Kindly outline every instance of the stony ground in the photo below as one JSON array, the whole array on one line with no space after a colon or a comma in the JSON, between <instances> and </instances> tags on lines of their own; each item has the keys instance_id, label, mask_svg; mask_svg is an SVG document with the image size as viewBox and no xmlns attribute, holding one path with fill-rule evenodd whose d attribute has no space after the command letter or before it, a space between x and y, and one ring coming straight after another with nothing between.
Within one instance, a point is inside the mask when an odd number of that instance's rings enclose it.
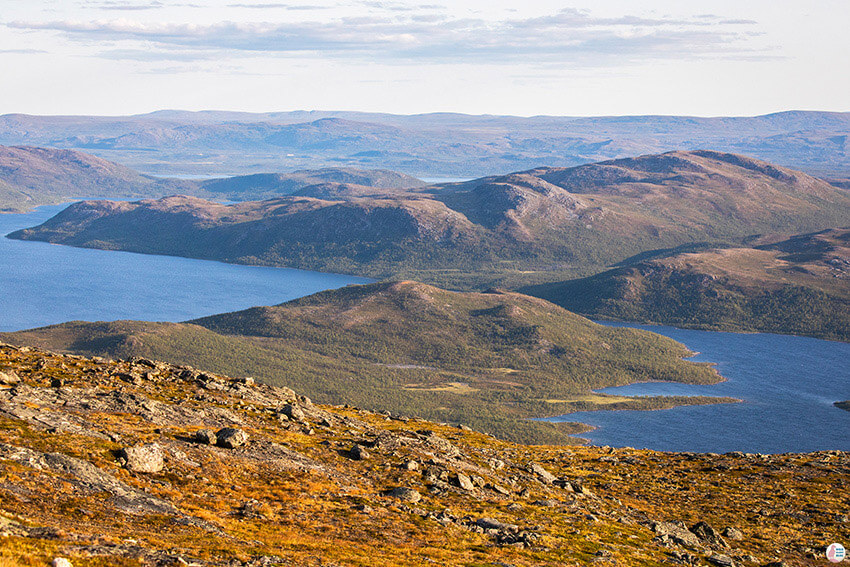
<instances>
[{"instance_id":1,"label":"stony ground","mask_svg":"<svg viewBox=\"0 0 850 567\"><path fill-rule=\"evenodd\" d=\"M372 567L410 565L528 566L595 565L824 565L823 551L832 541L850 543L850 454L835 452L779 455L662 453L629 449L514 445L461 427L346 407L318 406L288 390L149 360L115 361L83 358L0 344L0 565L44 565L63 557L76 565L359 565Z\"/></svg>"}]
</instances>

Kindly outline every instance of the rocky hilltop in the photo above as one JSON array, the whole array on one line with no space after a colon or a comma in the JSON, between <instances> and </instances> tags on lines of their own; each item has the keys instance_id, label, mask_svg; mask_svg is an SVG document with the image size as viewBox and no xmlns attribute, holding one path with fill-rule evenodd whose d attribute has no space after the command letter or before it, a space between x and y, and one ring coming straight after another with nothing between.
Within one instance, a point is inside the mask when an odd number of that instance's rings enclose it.
<instances>
[{"instance_id":1,"label":"rocky hilltop","mask_svg":"<svg viewBox=\"0 0 850 567\"><path fill-rule=\"evenodd\" d=\"M714 249L664 256L613 269L591 277L559 283L528 287L523 291L552 301L566 308L592 317L661 323L679 326L727 330L751 330L808 335L850 341L850 228L819 231L763 244L756 240L748 247ZM776 240L775 236L761 239Z\"/></svg>"},{"instance_id":2,"label":"rocky hilltop","mask_svg":"<svg viewBox=\"0 0 850 567\"><path fill-rule=\"evenodd\" d=\"M668 564L731 566L820 565L826 544L848 540L847 497L842 487L850 470L850 456L840 452L786 455L658 453L633 449L534 447L512 444L460 427L342 406L317 405L290 390L146 359L112 360L65 355L2 344L0 354L0 561L9 565L68 565L184 565L258 566L279 565L568 565L613 564L634 566Z\"/></svg>"},{"instance_id":3,"label":"rocky hilltop","mask_svg":"<svg viewBox=\"0 0 850 567\"><path fill-rule=\"evenodd\" d=\"M505 286L562 280L567 276L586 275L643 252L705 242L730 245L755 234L778 233L791 234L845 225L850 222L850 193L806 174L738 155L697 151L667 153L570 168L543 168L460 183L383 191L364 191L356 184L307 187L298 195L226 205L184 197L120 204L96 201L77 203L42 225L12 234L17 238L80 246L352 273L382 278L406 278L455 287Z\"/></svg>"}]
</instances>

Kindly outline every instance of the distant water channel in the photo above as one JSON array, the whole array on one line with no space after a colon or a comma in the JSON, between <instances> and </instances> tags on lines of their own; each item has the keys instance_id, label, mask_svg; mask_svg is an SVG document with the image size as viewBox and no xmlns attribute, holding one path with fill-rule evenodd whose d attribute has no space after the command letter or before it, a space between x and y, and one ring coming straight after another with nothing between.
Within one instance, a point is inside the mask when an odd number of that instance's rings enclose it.
<instances>
[{"instance_id":1,"label":"distant water channel","mask_svg":"<svg viewBox=\"0 0 850 567\"><path fill-rule=\"evenodd\" d=\"M208 315L262 305L272 305L327 289L371 281L364 278L291 269L234 265L211 261L79 248L7 239L6 235L16 230L40 224L64 208L60 206L45 206L26 214L0 214L0 331L14 331L73 320L102 321L125 319L177 322Z\"/></svg>"},{"instance_id":2,"label":"distant water channel","mask_svg":"<svg viewBox=\"0 0 850 567\"><path fill-rule=\"evenodd\" d=\"M574 413L551 420L585 422L598 428L584 436L599 445L644 447L670 451L734 451L775 453L835 449L850 450L850 412L833 407L833 401L850 399L850 344L782 335L721 333L629 324L671 337L700 353L694 360L714 362L728 381L711 387L663 383L639 384L602 390L607 393L629 395L717 395L744 399L745 403L687 407L655 411L606 411ZM326 289L370 281L363 278L298 270L234 265L202 260L85 249L0 238L0 331L13 331L72 320L105 321L123 319L178 321L260 305L271 305ZM0 214L0 235L42 223L64 207L51 205L28 214Z\"/></svg>"},{"instance_id":3,"label":"distant water channel","mask_svg":"<svg viewBox=\"0 0 850 567\"><path fill-rule=\"evenodd\" d=\"M726 396L746 400L742 403L704 406L687 406L655 411L606 411L580 412L554 418L549 421L576 421L596 426L595 430L581 435L597 445L624 446L670 451L783 453L822 450L850 450L850 412L833 407L833 402L850 399L850 344L800 337L760 333L749 334L686 330L671 327L616 323L612 325L646 329L673 338L699 354L691 360L716 363L718 371L728 380L717 385L697 386L672 383L648 383L601 389L602 393L621 395L693 395Z\"/></svg>"}]
</instances>

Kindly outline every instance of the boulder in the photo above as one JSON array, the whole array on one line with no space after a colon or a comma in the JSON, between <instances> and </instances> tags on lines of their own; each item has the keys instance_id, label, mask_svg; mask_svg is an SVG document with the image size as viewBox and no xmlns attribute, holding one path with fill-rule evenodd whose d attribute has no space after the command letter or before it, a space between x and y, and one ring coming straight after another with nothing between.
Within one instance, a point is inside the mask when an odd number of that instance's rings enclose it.
<instances>
[{"instance_id":1,"label":"boulder","mask_svg":"<svg viewBox=\"0 0 850 567\"><path fill-rule=\"evenodd\" d=\"M461 473L456 473L456 482L458 486L464 490L471 491L475 489L475 486L469 476L465 474Z\"/></svg>"},{"instance_id":2,"label":"boulder","mask_svg":"<svg viewBox=\"0 0 850 567\"><path fill-rule=\"evenodd\" d=\"M529 467L529 471L537 475L540 479L546 483L551 484L557 479L554 475L547 471L540 465L536 463L532 463Z\"/></svg>"},{"instance_id":3,"label":"boulder","mask_svg":"<svg viewBox=\"0 0 850 567\"><path fill-rule=\"evenodd\" d=\"M733 527L726 527L722 532L722 536L731 540L736 541L741 541L744 537L743 533L739 530Z\"/></svg>"},{"instance_id":4,"label":"boulder","mask_svg":"<svg viewBox=\"0 0 850 567\"><path fill-rule=\"evenodd\" d=\"M10 370L0 371L0 385L6 385L11 386L20 383L20 379L15 372Z\"/></svg>"},{"instance_id":5,"label":"boulder","mask_svg":"<svg viewBox=\"0 0 850 567\"><path fill-rule=\"evenodd\" d=\"M216 432L217 446L225 448L232 449L246 444L248 440L248 435L243 430L234 428L224 428Z\"/></svg>"},{"instance_id":6,"label":"boulder","mask_svg":"<svg viewBox=\"0 0 850 567\"><path fill-rule=\"evenodd\" d=\"M517 531L520 529L517 525L505 523L491 518L481 518L475 521L475 525L485 530L495 530L507 532L510 531Z\"/></svg>"},{"instance_id":7,"label":"boulder","mask_svg":"<svg viewBox=\"0 0 850 567\"><path fill-rule=\"evenodd\" d=\"M389 491L389 495L405 502L416 503L421 500L421 494L417 491L413 489L405 487L398 487Z\"/></svg>"},{"instance_id":8,"label":"boulder","mask_svg":"<svg viewBox=\"0 0 850 567\"><path fill-rule=\"evenodd\" d=\"M199 443L209 445L217 445L217 437L215 432L209 429L202 429L195 432L194 436L194 440Z\"/></svg>"},{"instance_id":9,"label":"boulder","mask_svg":"<svg viewBox=\"0 0 850 567\"><path fill-rule=\"evenodd\" d=\"M720 535L714 528L704 521L701 521L690 527L690 531L698 537L702 543L712 547L726 547L726 543Z\"/></svg>"},{"instance_id":10,"label":"boulder","mask_svg":"<svg viewBox=\"0 0 850 567\"><path fill-rule=\"evenodd\" d=\"M357 460L365 460L371 457L370 455L363 446L356 444L350 449L349 453L352 459Z\"/></svg>"},{"instance_id":11,"label":"boulder","mask_svg":"<svg viewBox=\"0 0 850 567\"><path fill-rule=\"evenodd\" d=\"M722 554L714 553L708 557L708 562L719 567L734 567L735 565L734 561L728 556Z\"/></svg>"},{"instance_id":12,"label":"boulder","mask_svg":"<svg viewBox=\"0 0 850 567\"><path fill-rule=\"evenodd\" d=\"M663 539L668 539L677 544L692 548L696 548L700 547L700 542L699 538L680 523L664 522L657 522L652 525L652 530L656 533Z\"/></svg>"},{"instance_id":13,"label":"boulder","mask_svg":"<svg viewBox=\"0 0 850 567\"><path fill-rule=\"evenodd\" d=\"M291 420L296 421L301 421L305 419L305 415L303 411L299 406L292 404L285 404L281 409L280 413L287 417Z\"/></svg>"},{"instance_id":14,"label":"boulder","mask_svg":"<svg viewBox=\"0 0 850 567\"><path fill-rule=\"evenodd\" d=\"M119 456L125 460L125 467L129 470L136 472L147 473L158 473L164 468L164 458L162 450L159 444L155 444L138 445L131 447L127 447L122 449Z\"/></svg>"}]
</instances>

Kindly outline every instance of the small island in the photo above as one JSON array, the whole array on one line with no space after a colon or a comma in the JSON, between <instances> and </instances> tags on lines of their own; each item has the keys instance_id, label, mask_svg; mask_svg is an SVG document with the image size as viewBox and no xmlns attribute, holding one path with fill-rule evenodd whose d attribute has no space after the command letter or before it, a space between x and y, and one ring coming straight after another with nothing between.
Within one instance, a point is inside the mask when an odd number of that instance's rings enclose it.
<instances>
[{"instance_id":1,"label":"small island","mask_svg":"<svg viewBox=\"0 0 850 567\"><path fill-rule=\"evenodd\" d=\"M848 411L850 411L850 400L845 400L847 401L842 401L834 402L834 405L839 408Z\"/></svg>"}]
</instances>

